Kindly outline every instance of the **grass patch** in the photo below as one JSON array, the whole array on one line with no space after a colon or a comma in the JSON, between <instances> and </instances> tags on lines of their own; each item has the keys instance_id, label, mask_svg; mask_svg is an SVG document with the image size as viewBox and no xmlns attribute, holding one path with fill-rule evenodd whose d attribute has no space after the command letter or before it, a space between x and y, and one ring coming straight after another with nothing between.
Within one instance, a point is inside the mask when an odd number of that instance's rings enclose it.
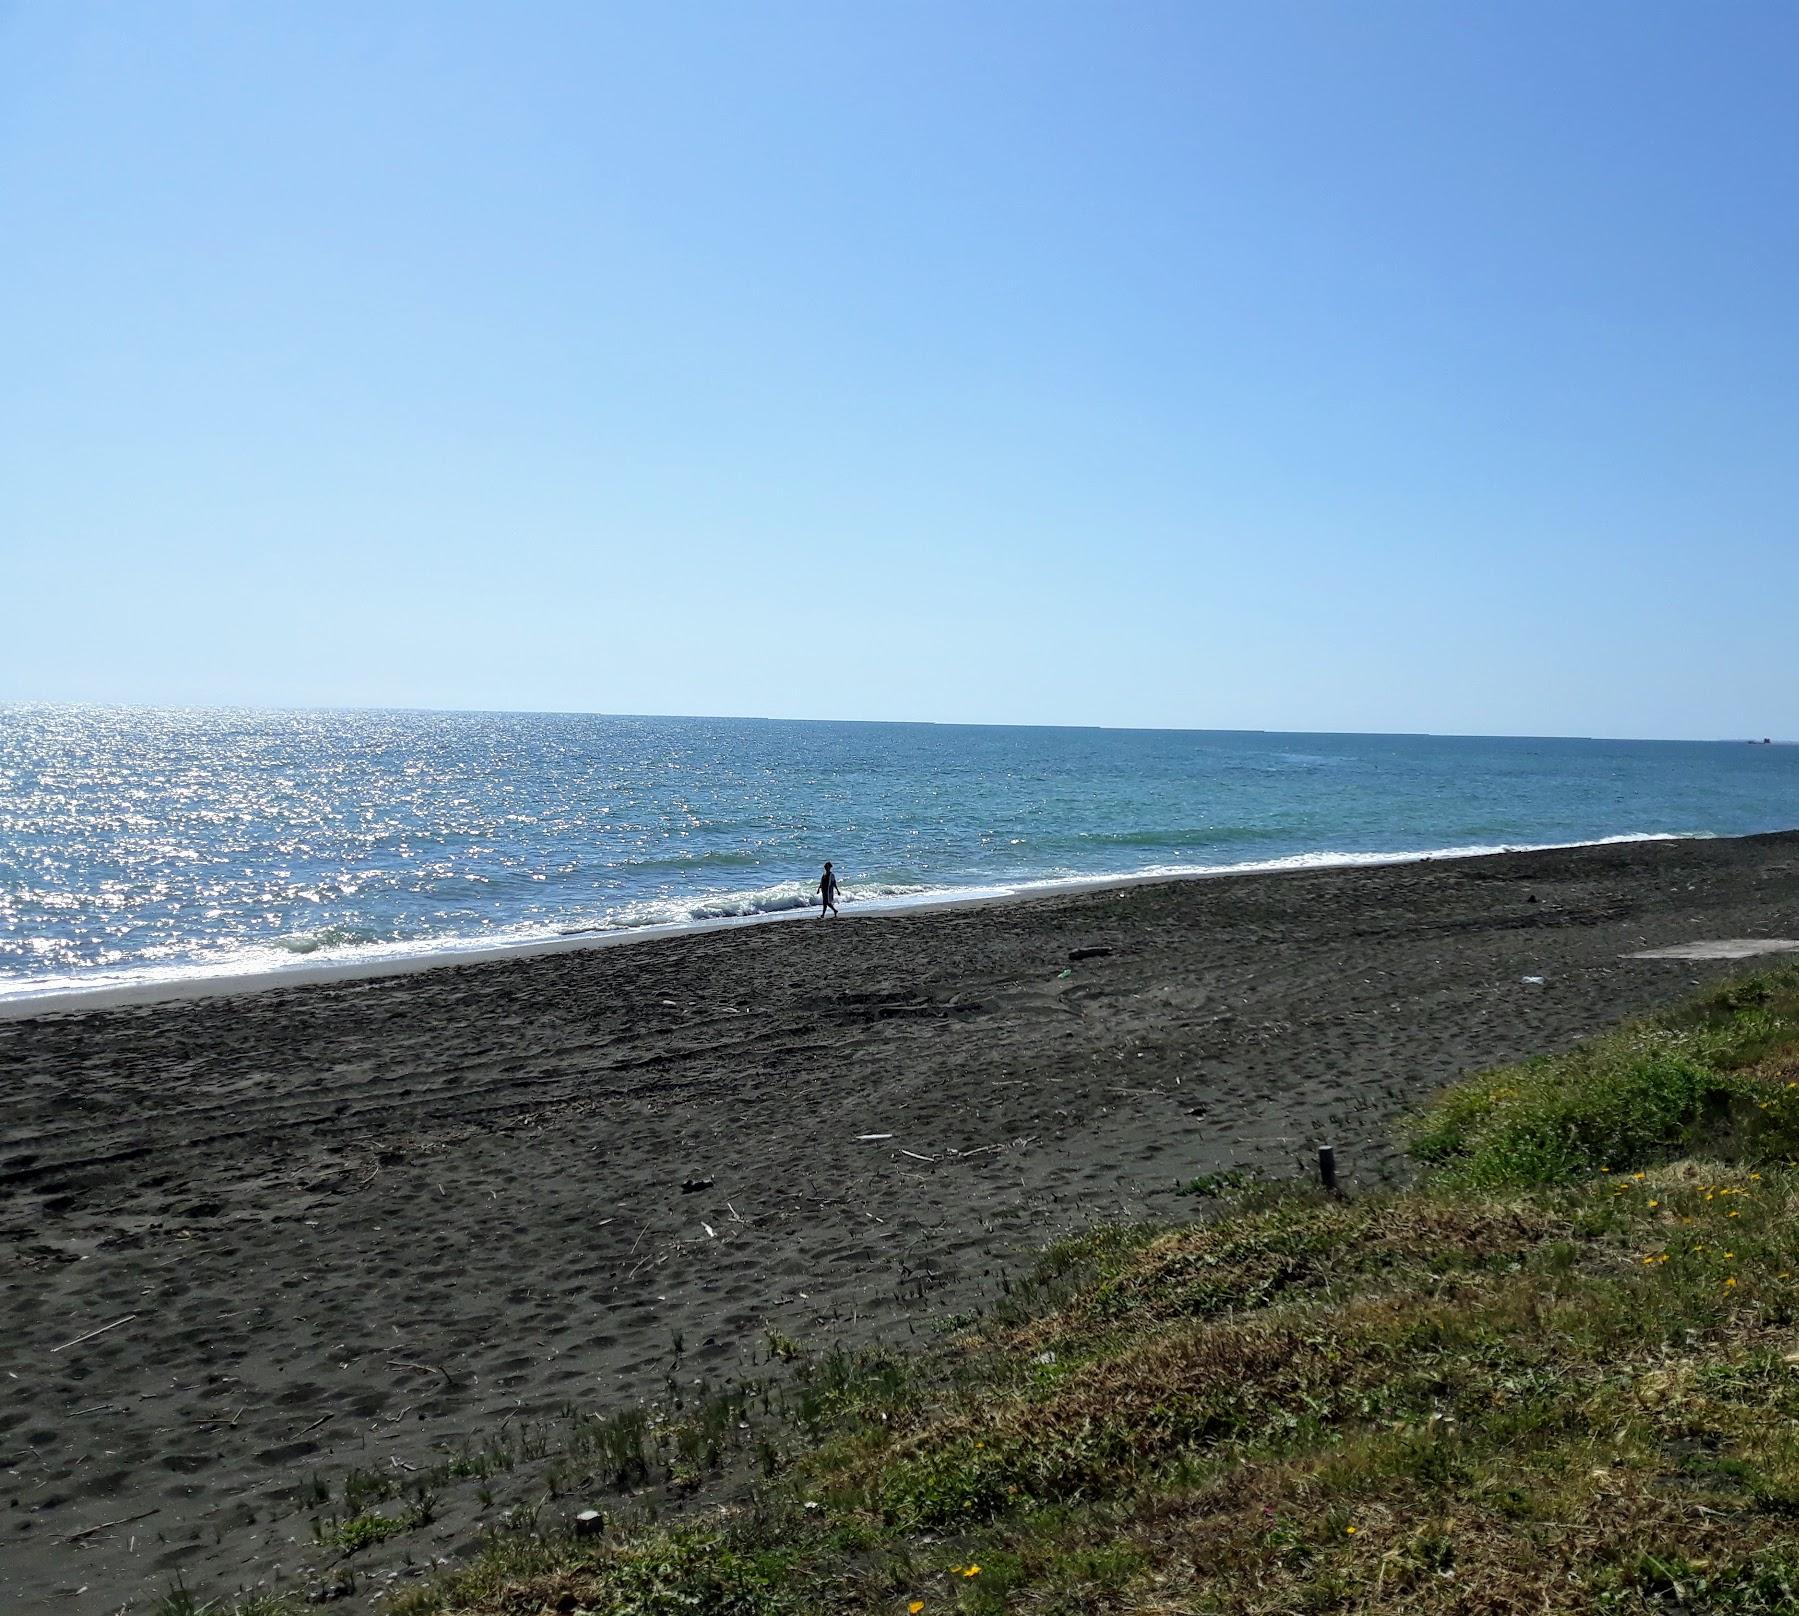
<instances>
[{"instance_id":1,"label":"grass patch","mask_svg":"<svg viewBox=\"0 0 1799 1616\"><path fill-rule=\"evenodd\" d=\"M1784 1160L1799 1152L1799 1070L1793 1051L1799 1035L1799 973L1787 969L1732 985L1665 1016L1621 1028L1566 1054L1545 1057L1446 1089L1409 1128L1408 1145L1421 1160L1437 1165L1442 1178L1476 1189L1573 1183L1601 1171L1618 1171L1717 1148ZM1730 1138L1738 1130L1752 1136L1746 1142Z\"/></svg>"},{"instance_id":2,"label":"grass patch","mask_svg":"<svg viewBox=\"0 0 1799 1616\"><path fill-rule=\"evenodd\" d=\"M344 1554L352 1554L407 1530L407 1522L377 1513L365 1513L344 1522L333 1532L333 1542Z\"/></svg>"},{"instance_id":3,"label":"grass patch","mask_svg":"<svg viewBox=\"0 0 1799 1616\"><path fill-rule=\"evenodd\" d=\"M1409 1192L1350 1201L1259 1192L1200 1226L1112 1231L1054 1248L979 1327L923 1355L781 1352L792 1375L775 1401L781 1464L687 1523L644 1524L603 1542L521 1534L500 1539L457 1577L392 1601L397 1616L555 1611L782 1616L828 1611L1263 1616L1376 1609L1411 1616L1685 1612L1748 1616L1799 1609L1799 1048L1799 970L1756 977L1568 1052L1455 1085L1415 1120L1409 1140L1431 1175ZM589 1438L598 1474L619 1476L648 1448L641 1433L614 1422ZM696 1406L681 1439L699 1467L745 1408Z\"/></svg>"},{"instance_id":4,"label":"grass patch","mask_svg":"<svg viewBox=\"0 0 1799 1616\"><path fill-rule=\"evenodd\" d=\"M1257 1175L1242 1169L1229 1169L1196 1177L1180 1187L1179 1193L1204 1198L1225 1198L1239 1195L1258 1184Z\"/></svg>"}]
</instances>

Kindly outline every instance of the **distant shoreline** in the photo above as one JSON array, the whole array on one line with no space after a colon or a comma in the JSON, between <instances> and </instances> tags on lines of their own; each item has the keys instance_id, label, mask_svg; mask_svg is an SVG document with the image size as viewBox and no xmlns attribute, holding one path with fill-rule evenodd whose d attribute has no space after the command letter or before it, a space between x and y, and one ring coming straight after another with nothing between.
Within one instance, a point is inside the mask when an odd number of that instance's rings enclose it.
<instances>
[{"instance_id":1,"label":"distant shoreline","mask_svg":"<svg viewBox=\"0 0 1799 1616\"><path fill-rule=\"evenodd\" d=\"M0 1021L383 978L457 967L696 936L775 923L818 919L816 909L806 908L633 927L601 928L493 943L439 944L312 961L305 957L261 967L16 992L0 979ZM1387 853L1317 852L1241 864L1037 880L928 891L917 895L857 900L851 883L846 918L870 918L991 904L1020 903L1169 882L1310 873L1679 841L1724 841L1753 839L1673 833L1644 833L1566 842L1444 848Z\"/></svg>"}]
</instances>

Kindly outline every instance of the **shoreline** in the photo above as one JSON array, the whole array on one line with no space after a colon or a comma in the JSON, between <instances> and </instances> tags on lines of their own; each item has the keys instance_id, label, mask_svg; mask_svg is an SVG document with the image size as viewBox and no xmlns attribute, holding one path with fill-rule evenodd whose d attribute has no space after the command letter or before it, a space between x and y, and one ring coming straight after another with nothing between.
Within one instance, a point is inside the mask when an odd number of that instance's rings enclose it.
<instances>
[{"instance_id":1,"label":"shoreline","mask_svg":"<svg viewBox=\"0 0 1799 1616\"><path fill-rule=\"evenodd\" d=\"M542 1439L579 1415L635 1416L680 1396L766 1384L775 1339L823 1350L906 1342L998 1304L1045 1244L1107 1224L1177 1220L1195 1210L1177 1187L1216 1174L1291 1180L1329 1143L1350 1195L1408 1181L1395 1126L1445 1082L1571 1043L1749 968L1742 961L1638 957L1705 938L1799 937L1799 832L1184 880L884 914L877 926L734 926L633 948L587 947L354 981L0 1021L0 1453L22 1457L0 1471L0 1608L26 1616L154 1602L180 1577L204 1599L241 1585L308 1595L341 1576L341 1555L311 1535L320 1490L343 1499L357 1475L447 1476L420 1531L358 1550L356 1612L429 1565L468 1558L509 1510L542 1502L523 1477L447 1475L501 1427Z\"/></svg>"},{"instance_id":2,"label":"shoreline","mask_svg":"<svg viewBox=\"0 0 1799 1616\"><path fill-rule=\"evenodd\" d=\"M12 991L0 979L0 1021L72 1014L344 982L359 982L442 969L679 938L815 918L810 907L628 927L590 927L547 936L486 943L475 940L412 949L409 945L375 945L360 957L311 960L307 955L249 970L229 966L182 975ZM1472 846L1390 852L1306 852L1237 865L1156 868L1133 873L1041 878L844 902L850 917L882 917L992 904L1020 903L1162 883L1384 867L1663 842L1744 840L1702 833L1645 832L1565 842ZM1799 833L1799 827L1784 828L1764 834Z\"/></svg>"}]
</instances>

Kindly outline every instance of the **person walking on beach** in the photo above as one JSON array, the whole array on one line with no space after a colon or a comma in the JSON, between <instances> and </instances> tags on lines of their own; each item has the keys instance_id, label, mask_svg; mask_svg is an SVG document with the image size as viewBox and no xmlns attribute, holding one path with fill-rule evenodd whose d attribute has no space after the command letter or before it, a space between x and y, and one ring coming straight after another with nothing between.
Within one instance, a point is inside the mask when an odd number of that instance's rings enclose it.
<instances>
[{"instance_id":1,"label":"person walking on beach","mask_svg":"<svg viewBox=\"0 0 1799 1616\"><path fill-rule=\"evenodd\" d=\"M826 861L821 879L817 889L821 897L821 905L820 920L824 919L827 911L834 916L838 914L836 899L839 885L830 861Z\"/></svg>"}]
</instances>

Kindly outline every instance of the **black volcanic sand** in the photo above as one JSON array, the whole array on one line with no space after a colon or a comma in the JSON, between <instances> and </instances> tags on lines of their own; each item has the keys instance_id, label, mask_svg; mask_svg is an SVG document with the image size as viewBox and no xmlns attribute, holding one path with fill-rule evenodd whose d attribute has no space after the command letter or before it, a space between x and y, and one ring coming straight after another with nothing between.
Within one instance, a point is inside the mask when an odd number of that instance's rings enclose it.
<instances>
[{"instance_id":1,"label":"black volcanic sand","mask_svg":"<svg viewBox=\"0 0 1799 1616\"><path fill-rule=\"evenodd\" d=\"M1398 1114L1459 1073L1560 1046L1744 966L1625 960L1628 951L1704 938L1799 935L1799 833L1737 840L1644 843L1386 867L1193 880L820 923L808 920L377 979L0 1022L0 1604L7 1613L142 1610L181 1573L203 1597L255 1582L309 1589L328 1576L301 1489L314 1473L336 1488L348 1467L424 1466L502 1424L661 1396L668 1380L752 1375L769 1329L806 1341L906 1341L993 1297L1002 1272L1051 1239L1099 1221L1186 1215L1176 1182L1233 1165L1290 1175L1331 1141L1353 1189L1404 1173L1391 1139ZM464 1484L408 1544L415 1556L463 1551L494 1513ZM391 1544L357 1556L365 1594L400 1563Z\"/></svg>"}]
</instances>

